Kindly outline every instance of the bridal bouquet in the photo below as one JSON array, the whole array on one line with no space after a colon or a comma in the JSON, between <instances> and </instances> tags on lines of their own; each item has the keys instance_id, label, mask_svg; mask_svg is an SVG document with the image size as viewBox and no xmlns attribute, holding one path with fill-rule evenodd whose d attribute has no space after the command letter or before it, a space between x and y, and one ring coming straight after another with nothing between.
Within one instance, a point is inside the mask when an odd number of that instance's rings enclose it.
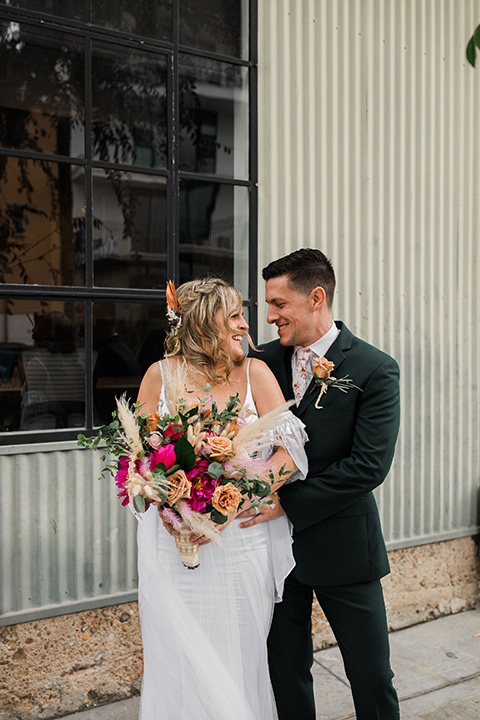
<instances>
[{"instance_id":1,"label":"bridal bouquet","mask_svg":"<svg viewBox=\"0 0 480 720\"><path fill-rule=\"evenodd\" d=\"M176 539L184 564L188 567L198 567L198 546L188 541L192 532L204 535L220 543L217 526L227 521L229 514L236 512L248 498L252 507L268 502L273 475L260 451L271 445L273 433L286 404L262 417L249 422L248 413L241 408L238 396L232 397L221 412L209 395L209 385L205 386L203 397L185 398L173 391L179 382L171 381L166 386L169 413L161 416L157 413L143 414L138 406L130 407L124 396L117 400L117 409L110 424L101 428L95 437L78 436L78 445L97 449L100 443L105 450L102 460L109 458L113 460L101 474L109 473L114 476L123 505L130 505L136 514L144 512L153 501L161 507L163 518L181 533ZM282 467L280 475L288 475ZM187 395L184 385L180 392Z\"/></svg>"}]
</instances>

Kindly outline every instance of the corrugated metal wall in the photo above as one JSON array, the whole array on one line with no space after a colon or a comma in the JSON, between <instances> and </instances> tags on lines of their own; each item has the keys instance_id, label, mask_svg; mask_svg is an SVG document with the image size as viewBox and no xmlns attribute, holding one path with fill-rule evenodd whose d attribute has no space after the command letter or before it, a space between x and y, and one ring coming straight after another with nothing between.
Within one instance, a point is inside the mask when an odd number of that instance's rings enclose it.
<instances>
[{"instance_id":1,"label":"corrugated metal wall","mask_svg":"<svg viewBox=\"0 0 480 720\"><path fill-rule=\"evenodd\" d=\"M259 0L259 211L259 266L304 245L322 248L333 260L339 284L334 316L345 320L354 332L397 357L402 369L403 422L393 472L378 495L388 546L398 547L476 532L478 526L480 465L479 346L479 286L480 68L472 69L465 60L465 45L480 20L480 0ZM260 318L260 340L275 336Z\"/></svg>"},{"instance_id":2,"label":"corrugated metal wall","mask_svg":"<svg viewBox=\"0 0 480 720\"><path fill-rule=\"evenodd\" d=\"M0 455L0 472L2 495L0 507L0 626L34 618L82 610L90 606L108 605L135 598L137 581L136 560L136 520L128 509L123 508L116 497L115 486L111 478L103 480L98 479L101 471L100 453L75 450L57 451L52 445L14 455Z\"/></svg>"}]
</instances>

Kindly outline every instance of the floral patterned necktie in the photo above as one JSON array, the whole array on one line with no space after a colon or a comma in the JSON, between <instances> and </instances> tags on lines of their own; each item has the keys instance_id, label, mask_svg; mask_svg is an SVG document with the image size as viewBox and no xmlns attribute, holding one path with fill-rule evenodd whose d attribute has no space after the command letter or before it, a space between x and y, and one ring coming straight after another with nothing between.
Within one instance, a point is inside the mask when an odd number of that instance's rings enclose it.
<instances>
[{"instance_id":1,"label":"floral patterned necktie","mask_svg":"<svg viewBox=\"0 0 480 720\"><path fill-rule=\"evenodd\" d=\"M295 368L293 376L293 387L296 404L299 405L304 394L308 384L307 377L307 373L310 368L310 364L312 352L310 348L299 348L297 352Z\"/></svg>"}]
</instances>

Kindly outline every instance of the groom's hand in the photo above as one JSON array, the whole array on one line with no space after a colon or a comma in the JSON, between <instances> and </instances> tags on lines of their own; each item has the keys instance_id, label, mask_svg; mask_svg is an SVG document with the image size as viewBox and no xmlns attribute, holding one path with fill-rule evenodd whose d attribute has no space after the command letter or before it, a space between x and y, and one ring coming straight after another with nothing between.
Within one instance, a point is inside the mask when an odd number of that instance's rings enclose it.
<instances>
[{"instance_id":1,"label":"groom's hand","mask_svg":"<svg viewBox=\"0 0 480 720\"><path fill-rule=\"evenodd\" d=\"M272 520L285 514L277 495L272 497L273 502L269 505L262 505L257 511L255 508L251 508L241 513L236 517L240 518L249 518L245 521L239 523L239 528L247 528L262 522Z\"/></svg>"}]
</instances>

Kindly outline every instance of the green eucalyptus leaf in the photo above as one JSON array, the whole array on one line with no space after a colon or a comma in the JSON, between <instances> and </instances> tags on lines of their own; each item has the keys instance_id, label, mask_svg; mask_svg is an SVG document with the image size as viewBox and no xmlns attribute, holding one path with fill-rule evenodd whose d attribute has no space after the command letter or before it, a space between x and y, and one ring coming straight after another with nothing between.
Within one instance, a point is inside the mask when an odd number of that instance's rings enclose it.
<instances>
[{"instance_id":1,"label":"green eucalyptus leaf","mask_svg":"<svg viewBox=\"0 0 480 720\"><path fill-rule=\"evenodd\" d=\"M162 481L166 482L165 469L165 465L161 462L155 469L152 474L153 474L154 479L157 481Z\"/></svg>"},{"instance_id":2,"label":"green eucalyptus leaf","mask_svg":"<svg viewBox=\"0 0 480 720\"><path fill-rule=\"evenodd\" d=\"M216 479L220 477L224 474L224 470L222 465L218 462L211 462L208 467L207 474Z\"/></svg>"},{"instance_id":3,"label":"green eucalyptus leaf","mask_svg":"<svg viewBox=\"0 0 480 720\"><path fill-rule=\"evenodd\" d=\"M254 494L258 497L262 498L266 497L270 494L271 490L271 484L265 481L257 481L254 490Z\"/></svg>"},{"instance_id":4,"label":"green eucalyptus leaf","mask_svg":"<svg viewBox=\"0 0 480 720\"><path fill-rule=\"evenodd\" d=\"M157 484L156 487L159 497L159 501L162 506L166 501L168 496L169 489L162 484Z\"/></svg>"},{"instance_id":5,"label":"green eucalyptus leaf","mask_svg":"<svg viewBox=\"0 0 480 720\"><path fill-rule=\"evenodd\" d=\"M145 512L145 499L140 495L136 495L133 499L133 506L136 511L136 512L141 513Z\"/></svg>"}]
</instances>

